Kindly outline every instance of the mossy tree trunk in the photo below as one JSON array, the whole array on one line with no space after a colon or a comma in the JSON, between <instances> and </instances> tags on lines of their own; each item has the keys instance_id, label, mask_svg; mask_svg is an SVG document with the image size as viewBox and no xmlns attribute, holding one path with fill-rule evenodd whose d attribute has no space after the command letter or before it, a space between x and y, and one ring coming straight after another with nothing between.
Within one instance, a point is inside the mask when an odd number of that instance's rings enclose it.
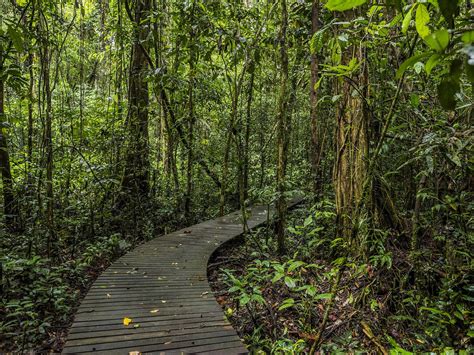
<instances>
[{"instance_id":1,"label":"mossy tree trunk","mask_svg":"<svg viewBox=\"0 0 474 355\"><path fill-rule=\"evenodd\" d=\"M148 128L148 109L149 101L148 84L146 78L146 72L148 68L147 55L146 51L147 47L146 41L149 30L147 18L151 8L151 0L137 0L135 3L134 20L134 42L132 46L130 71L128 101L129 99L128 114L126 124L128 131L128 145L125 158L125 167L122 182L122 192L137 201L143 201L147 199L149 191L149 175L150 167L148 153L149 155Z\"/></svg>"}]
</instances>

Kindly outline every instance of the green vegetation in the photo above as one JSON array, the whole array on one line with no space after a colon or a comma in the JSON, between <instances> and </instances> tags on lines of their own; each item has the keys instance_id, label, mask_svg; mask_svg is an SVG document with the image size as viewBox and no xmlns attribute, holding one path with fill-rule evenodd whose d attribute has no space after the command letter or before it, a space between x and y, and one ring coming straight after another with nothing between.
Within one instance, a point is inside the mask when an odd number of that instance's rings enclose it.
<instances>
[{"instance_id":1,"label":"green vegetation","mask_svg":"<svg viewBox=\"0 0 474 355\"><path fill-rule=\"evenodd\" d=\"M473 351L473 228L474 8L471 0L4 0L0 2L0 146L1 193L0 256L1 270L0 351L60 351L76 306L95 277L114 260L138 244L175 229L241 209L245 225L247 207L254 203L276 204L277 218L272 226L250 233L244 228L245 243L221 250L225 264L211 269L215 288L221 292L225 313L253 350L280 353L371 351L385 353ZM295 192L303 193L307 202L294 212L287 211L286 202Z\"/></svg>"}]
</instances>

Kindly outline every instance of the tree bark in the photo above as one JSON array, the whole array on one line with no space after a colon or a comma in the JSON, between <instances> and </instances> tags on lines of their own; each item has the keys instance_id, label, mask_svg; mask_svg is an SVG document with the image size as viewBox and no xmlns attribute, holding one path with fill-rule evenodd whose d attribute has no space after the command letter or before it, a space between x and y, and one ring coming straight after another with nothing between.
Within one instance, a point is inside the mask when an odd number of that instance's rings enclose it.
<instances>
[{"instance_id":1,"label":"tree bark","mask_svg":"<svg viewBox=\"0 0 474 355\"><path fill-rule=\"evenodd\" d=\"M46 19L44 13L40 10L40 25L42 32L41 66L43 82L43 89L45 100L45 120L43 140L43 144L45 151L44 163L46 170L46 179L45 183L46 193L46 223L48 231L47 248L48 257L57 257L57 241L54 223L54 202L53 179L53 152L52 129L52 91L50 83L50 59L49 36L47 25L45 23Z\"/></svg>"},{"instance_id":2,"label":"tree bark","mask_svg":"<svg viewBox=\"0 0 474 355\"><path fill-rule=\"evenodd\" d=\"M6 123L4 106L5 94L4 81L0 77L0 166L2 177L4 214L6 227L11 231L15 231L18 227L18 213L19 213L17 201L14 196L13 181L11 172L9 151L7 141L7 134L5 128ZM2 55L3 51L3 47L0 47L0 73L3 73L3 59Z\"/></svg>"},{"instance_id":3,"label":"tree bark","mask_svg":"<svg viewBox=\"0 0 474 355\"><path fill-rule=\"evenodd\" d=\"M337 86L342 98L337 110L336 143L336 156L334 168L334 183L336 195L336 211L338 228L341 235L345 236L350 243L355 242L351 240L352 222L356 216L353 215L362 196L363 185L366 178L368 154L368 120L364 102L367 88L367 72L364 60L364 48L350 45L343 54L342 64L348 65L350 60L355 56L361 65L360 71L349 78L340 79ZM352 83L358 83L357 87L353 88ZM351 10L352 16L356 14Z\"/></svg>"},{"instance_id":4,"label":"tree bark","mask_svg":"<svg viewBox=\"0 0 474 355\"><path fill-rule=\"evenodd\" d=\"M150 169L148 153L148 107L149 103L148 86L146 78L146 71L148 67L148 63L145 52L147 47L146 42L148 31L147 20L151 6L151 0L137 0L135 5L134 22L134 42L132 46L128 97L129 102L127 122L128 134L128 146L125 161L125 168L122 183L122 192L128 195L137 201L147 198L149 191L149 173Z\"/></svg>"},{"instance_id":5,"label":"tree bark","mask_svg":"<svg viewBox=\"0 0 474 355\"><path fill-rule=\"evenodd\" d=\"M311 159L312 183L313 192L316 193L320 190L320 167L319 167L321 159L320 127L321 123L318 120L317 104L318 100L317 90L315 87L318 81L319 77L318 64L319 66L318 53L311 53L311 62L310 66L311 70L310 91L310 106L311 128ZM313 35L318 31L319 11L319 0L313 0L312 5L312 21L311 34Z\"/></svg>"},{"instance_id":6,"label":"tree bark","mask_svg":"<svg viewBox=\"0 0 474 355\"><path fill-rule=\"evenodd\" d=\"M251 120L251 113L252 109L253 93L255 73L255 67L253 67L250 73L249 86L248 92L247 107L245 126L244 152L243 173L243 185L244 199L248 199L249 175L249 171L250 149L250 142Z\"/></svg>"},{"instance_id":7,"label":"tree bark","mask_svg":"<svg viewBox=\"0 0 474 355\"><path fill-rule=\"evenodd\" d=\"M193 165L194 127L195 120L194 105L194 83L195 57L196 59L194 44L195 36L195 32L193 28L195 3L194 1L191 9L189 37L190 44L189 49L189 75L188 98L188 143L189 145L187 153L186 189L184 205L184 210L185 216L189 217L191 208L191 199L193 183Z\"/></svg>"},{"instance_id":8,"label":"tree bark","mask_svg":"<svg viewBox=\"0 0 474 355\"><path fill-rule=\"evenodd\" d=\"M277 196L276 206L277 214L276 231L277 237L278 251L280 255L285 254L285 235L286 217L287 209L285 195L285 180L287 160L287 153L288 145L286 140L289 138L287 113L288 109L288 91L287 87L288 77L288 59L286 37L288 22L288 17L286 0L281 0L281 27L279 36L280 50L281 74L279 100L277 119Z\"/></svg>"}]
</instances>

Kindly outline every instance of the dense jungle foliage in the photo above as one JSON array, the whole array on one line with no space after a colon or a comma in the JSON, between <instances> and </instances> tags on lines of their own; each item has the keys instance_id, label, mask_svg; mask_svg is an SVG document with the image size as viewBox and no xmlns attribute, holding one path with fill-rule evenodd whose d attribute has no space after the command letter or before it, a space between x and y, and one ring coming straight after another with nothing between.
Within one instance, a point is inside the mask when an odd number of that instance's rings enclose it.
<instances>
[{"instance_id":1,"label":"dense jungle foliage","mask_svg":"<svg viewBox=\"0 0 474 355\"><path fill-rule=\"evenodd\" d=\"M226 315L252 351L263 353L297 353L370 351L380 353L472 353L474 333L473 305L474 181L474 6L467 0L0 0L0 141L1 197L0 254L1 271L0 352L60 351L76 308L95 277L118 257L139 244L173 230L240 209L245 217L248 206L256 203L275 204L277 217L271 226L245 233L243 242L223 247L209 269L210 279ZM292 212L286 208L289 197L305 195L305 203Z\"/></svg>"}]
</instances>

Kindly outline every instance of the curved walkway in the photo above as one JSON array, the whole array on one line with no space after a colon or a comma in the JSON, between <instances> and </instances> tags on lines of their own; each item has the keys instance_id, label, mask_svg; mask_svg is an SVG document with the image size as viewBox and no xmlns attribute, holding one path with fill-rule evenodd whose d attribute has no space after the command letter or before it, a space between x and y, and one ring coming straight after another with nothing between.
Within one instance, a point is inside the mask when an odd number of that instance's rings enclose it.
<instances>
[{"instance_id":1,"label":"curved walkway","mask_svg":"<svg viewBox=\"0 0 474 355\"><path fill-rule=\"evenodd\" d=\"M89 353L93 352L112 354L162 353L170 354L193 353L223 353L228 354L247 353L245 346L223 314L221 307L214 298L207 279L207 266L209 257L221 244L242 234L240 212L235 212L228 215L201 223L157 238L138 247L117 260L97 279L80 305L62 353ZM251 209L248 226L254 228L265 223L267 218L266 206L256 206ZM294 199L288 204L292 206L298 203L301 199ZM131 319L130 324L126 325L126 318Z\"/></svg>"}]
</instances>

